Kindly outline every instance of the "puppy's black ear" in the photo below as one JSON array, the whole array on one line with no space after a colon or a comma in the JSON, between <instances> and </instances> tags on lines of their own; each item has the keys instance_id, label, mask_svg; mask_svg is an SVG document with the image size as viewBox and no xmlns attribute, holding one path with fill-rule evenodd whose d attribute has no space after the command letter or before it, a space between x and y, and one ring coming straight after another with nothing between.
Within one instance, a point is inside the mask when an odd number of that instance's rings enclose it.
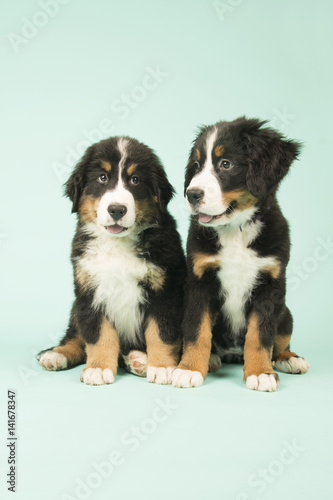
<instances>
[{"instance_id":1,"label":"puppy's black ear","mask_svg":"<svg viewBox=\"0 0 333 500\"><path fill-rule=\"evenodd\" d=\"M200 159L200 155L198 151L198 142L207 131L211 127L203 125L198 128L197 134L195 138L192 143L192 147L189 154L186 168L185 172L184 191L184 195L186 198L186 191L191 181L194 174L192 166Z\"/></svg>"},{"instance_id":2,"label":"puppy's black ear","mask_svg":"<svg viewBox=\"0 0 333 500\"><path fill-rule=\"evenodd\" d=\"M248 189L252 195L259 199L263 198L269 193L276 190L280 182L287 173L293 161L297 158L301 148L301 143L287 139L277 131L267 127L261 128L267 122L261 122L257 120L247 120L245 127L247 129L243 137L249 162L246 181Z\"/></svg>"},{"instance_id":3,"label":"puppy's black ear","mask_svg":"<svg viewBox=\"0 0 333 500\"><path fill-rule=\"evenodd\" d=\"M158 200L158 202L161 212L166 211L168 204L172 198L174 194L174 189L168 180L163 166L159 163L158 167L154 173L153 177L153 181L154 193Z\"/></svg>"},{"instance_id":4,"label":"puppy's black ear","mask_svg":"<svg viewBox=\"0 0 333 500\"><path fill-rule=\"evenodd\" d=\"M72 213L78 212L79 201L83 191L84 185L85 174L85 170L91 159L93 154L94 148L92 145L86 151L81 159L76 166L73 172L67 181L64 185L64 192L65 196L69 197L73 204L72 207Z\"/></svg>"}]
</instances>

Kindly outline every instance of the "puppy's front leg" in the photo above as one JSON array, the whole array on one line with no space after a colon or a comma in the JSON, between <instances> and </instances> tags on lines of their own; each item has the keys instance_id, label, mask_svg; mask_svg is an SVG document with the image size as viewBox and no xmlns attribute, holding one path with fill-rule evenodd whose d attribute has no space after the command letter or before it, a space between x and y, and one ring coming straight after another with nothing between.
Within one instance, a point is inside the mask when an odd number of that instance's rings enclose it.
<instances>
[{"instance_id":1,"label":"puppy's front leg","mask_svg":"<svg viewBox=\"0 0 333 500\"><path fill-rule=\"evenodd\" d=\"M175 341L174 336L166 335L162 339L163 331L169 327L168 333L173 330L171 318L164 317L163 328L161 322L156 318L151 315L148 319L145 335L147 347L147 379L149 382L153 382L161 384L170 384L172 374L179 361L181 344L179 337Z\"/></svg>"},{"instance_id":2,"label":"puppy's front leg","mask_svg":"<svg viewBox=\"0 0 333 500\"><path fill-rule=\"evenodd\" d=\"M211 351L212 327L211 313L208 308L203 310L201 314L196 310L192 318L190 316L190 308L187 308L184 321L184 352L180 363L174 372L172 378L172 384L176 387L198 387L202 384L207 375L210 355Z\"/></svg>"},{"instance_id":3,"label":"puppy's front leg","mask_svg":"<svg viewBox=\"0 0 333 500\"><path fill-rule=\"evenodd\" d=\"M98 340L94 343L86 342L87 364L81 374L81 381L90 385L100 385L113 383L117 372L119 349L119 339L116 330L104 316L101 321Z\"/></svg>"},{"instance_id":4,"label":"puppy's front leg","mask_svg":"<svg viewBox=\"0 0 333 500\"><path fill-rule=\"evenodd\" d=\"M212 344L212 336L213 318L217 311L217 306L215 302L218 292L217 283L215 277L215 271L220 266L220 262L216 255L195 252L188 256L187 266L188 268L184 318L182 326L183 334L183 354L180 363L174 372L172 378L172 386L184 388L201 386L207 375Z\"/></svg>"},{"instance_id":5,"label":"puppy's front leg","mask_svg":"<svg viewBox=\"0 0 333 500\"><path fill-rule=\"evenodd\" d=\"M263 330L263 326L259 324L259 316L257 312L252 312L249 319L248 328L245 339L244 352L244 378L247 388L260 391L269 392L277 390L279 382L279 377L274 371L272 365L272 359L273 343L269 344L269 338L266 334L266 345L263 345L261 339L262 335L265 331L260 331L260 327Z\"/></svg>"}]
</instances>

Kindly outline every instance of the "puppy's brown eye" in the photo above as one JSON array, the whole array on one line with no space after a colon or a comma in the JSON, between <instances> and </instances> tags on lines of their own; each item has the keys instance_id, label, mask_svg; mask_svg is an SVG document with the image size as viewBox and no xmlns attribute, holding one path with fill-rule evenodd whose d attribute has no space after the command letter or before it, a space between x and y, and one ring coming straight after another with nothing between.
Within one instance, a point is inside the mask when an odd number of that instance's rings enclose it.
<instances>
[{"instance_id":1,"label":"puppy's brown eye","mask_svg":"<svg viewBox=\"0 0 333 500\"><path fill-rule=\"evenodd\" d=\"M220 164L221 168L225 170L228 170L232 168L233 166L232 162L231 162L228 160L222 160Z\"/></svg>"},{"instance_id":2,"label":"puppy's brown eye","mask_svg":"<svg viewBox=\"0 0 333 500\"><path fill-rule=\"evenodd\" d=\"M100 174L98 178L98 181L103 184L107 183L108 181L108 177L107 175L103 173L104 174Z\"/></svg>"},{"instance_id":3,"label":"puppy's brown eye","mask_svg":"<svg viewBox=\"0 0 333 500\"><path fill-rule=\"evenodd\" d=\"M139 183L139 179L138 177L133 175L130 180L131 184L136 185Z\"/></svg>"},{"instance_id":4,"label":"puppy's brown eye","mask_svg":"<svg viewBox=\"0 0 333 500\"><path fill-rule=\"evenodd\" d=\"M198 161L194 161L193 166L195 169L196 170L198 170L200 167L200 163Z\"/></svg>"}]
</instances>

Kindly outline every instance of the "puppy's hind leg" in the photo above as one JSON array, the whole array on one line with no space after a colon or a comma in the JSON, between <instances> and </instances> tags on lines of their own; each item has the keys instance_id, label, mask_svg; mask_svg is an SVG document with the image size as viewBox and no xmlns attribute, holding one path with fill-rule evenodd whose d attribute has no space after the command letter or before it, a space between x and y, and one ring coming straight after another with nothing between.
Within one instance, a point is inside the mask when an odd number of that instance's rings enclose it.
<instances>
[{"instance_id":1,"label":"puppy's hind leg","mask_svg":"<svg viewBox=\"0 0 333 500\"><path fill-rule=\"evenodd\" d=\"M146 377L147 371L147 356L146 352L141 351L137 350L132 350L126 355L122 354L122 358L125 365L126 370L132 373L141 377Z\"/></svg>"},{"instance_id":2,"label":"puppy's hind leg","mask_svg":"<svg viewBox=\"0 0 333 500\"><path fill-rule=\"evenodd\" d=\"M299 356L294 352L290 351L290 343L292 327L293 326L292 317L288 308L285 315L285 316L279 328L279 332L275 339L273 353L273 366L279 371L292 374L303 374L307 372L309 368L309 363L304 358ZM286 331L291 333L285 333Z\"/></svg>"},{"instance_id":3,"label":"puppy's hind leg","mask_svg":"<svg viewBox=\"0 0 333 500\"><path fill-rule=\"evenodd\" d=\"M57 371L71 368L77 365L84 363L86 359L85 342L79 333L75 316L74 307L73 306L67 331L59 346L54 347L41 351L36 357L42 367L51 371Z\"/></svg>"},{"instance_id":4,"label":"puppy's hind leg","mask_svg":"<svg viewBox=\"0 0 333 500\"><path fill-rule=\"evenodd\" d=\"M81 336L77 332L73 332L70 325L66 335L61 341L60 345L40 352L37 356L40 365L47 370L53 371L57 371L71 368L77 365L84 363L86 359L85 347L85 343Z\"/></svg>"}]
</instances>

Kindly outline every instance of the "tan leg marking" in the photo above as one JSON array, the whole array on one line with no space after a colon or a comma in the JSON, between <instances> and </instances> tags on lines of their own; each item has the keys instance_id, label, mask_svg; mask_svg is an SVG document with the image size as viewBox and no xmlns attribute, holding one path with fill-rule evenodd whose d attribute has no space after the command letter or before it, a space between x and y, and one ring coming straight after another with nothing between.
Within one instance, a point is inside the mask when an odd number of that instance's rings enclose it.
<instances>
[{"instance_id":1,"label":"tan leg marking","mask_svg":"<svg viewBox=\"0 0 333 500\"><path fill-rule=\"evenodd\" d=\"M209 313L205 312L203 315L197 339L195 342L185 345L184 352L180 363L178 367L179 369L186 370L197 371L201 373L204 379L206 378L207 374L211 350L212 328L212 321Z\"/></svg>"},{"instance_id":2,"label":"tan leg marking","mask_svg":"<svg viewBox=\"0 0 333 500\"><path fill-rule=\"evenodd\" d=\"M281 270L281 264L277 259L274 264L268 264L262 267L260 270L269 273L273 279L277 279L279 277Z\"/></svg>"},{"instance_id":3,"label":"tan leg marking","mask_svg":"<svg viewBox=\"0 0 333 500\"><path fill-rule=\"evenodd\" d=\"M193 272L200 280L207 269L217 269L221 267L222 261L218 256L214 255L206 254L202 253L198 253L193 255Z\"/></svg>"},{"instance_id":4,"label":"tan leg marking","mask_svg":"<svg viewBox=\"0 0 333 500\"><path fill-rule=\"evenodd\" d=\"M258 316L254 313L251 314L245 339L244 352L244 380L246 380L248 376L252 375L269 374L273 374L278 379L277 374L273 371L272 364L272 351L262 347L259 338L259 333Z\"/></svg>"},{"instance_id":5,"label":"tan leg marking","mask_svg":"<svg viewBox=\"0 0 333 500\"><path fill-rule=\"evenodd\" d=\"M83 291L87 291L92 285L90 276L86 271L82 269L79 263L77 263L74 269L75 279L78 283L82 289Z\"/></svg>"},{"instance_id":6,"label":"tan leg marking","mask_svg":"<svg viewBox=\"0 0 333 500\"><path fill-rule=\"evenodd\" d=\"M77 365L85 362L86 357L85 348L85 342L80 336L76 336L68 341L63 345L55 347L53 351L64 355L66 357L70 364Z\"/></svg>"},{"instance_id":7,"label":"tan leg marking","mask_svg":"<svg viewBox=\"0 0 333 500\"><path fill-rule=\"evenodd\" d=\"M101 162L101 166L105 171L110 172L111 170L111 164L109 162L102 160Z\"/></svg>"},{"instance_id":8,"label":"tan leg marking","mask_svg":"<svg viewBox=\"0 0 333 500\"><path fill-rule=\"evenodd\" d=\"M119 345L119 339L116 331L106 318L103 318L100 330L100 336L98 340L95 344L86 344L87 362L85 369L92 368L111 369L114 375L116 375L118 365Z\"/></svg>"},{"instance_id":9,"label":"tan leg marking","mask_svg":"<svg viewBox=\"0 0 333 500\"><path fill-rule=\"evenodd\" d=\"M299 356L295 353L290 351L289 349L291 334L283 336L284 335L277 335L275 340L273 352L273 360L276 361L282 361L287 360L291 357L297 357Z\"/></svg>"},{"instance_id":10,"label":"tan leg marking","mask_svg":"<svg viewBox=\"0 0 333 500\"><path fill-rule=\"evenodd\" d=\"M163 289L165 281L166 276L166 272L163 268L156 267L156 269L152 268L146 278L148 284L151 288L151 289L155 291L159 291Z\"/></svg>"},{"instance_id":11,"label":"tan leg marking","mask_svg":"<svg viewBox=\"0 0 333 500\"><path fill-rule=\"evenodd\" d=\"M147 362L148 366L168 368L166 367L176 367L179 360L179 356L181 344L180 340L174 344L168 344L162 341L159 334L159 326L154 318L150 317L148 321L148 325L145 332L145 335L147 347Z\"/></svg>"}]
</instances>

